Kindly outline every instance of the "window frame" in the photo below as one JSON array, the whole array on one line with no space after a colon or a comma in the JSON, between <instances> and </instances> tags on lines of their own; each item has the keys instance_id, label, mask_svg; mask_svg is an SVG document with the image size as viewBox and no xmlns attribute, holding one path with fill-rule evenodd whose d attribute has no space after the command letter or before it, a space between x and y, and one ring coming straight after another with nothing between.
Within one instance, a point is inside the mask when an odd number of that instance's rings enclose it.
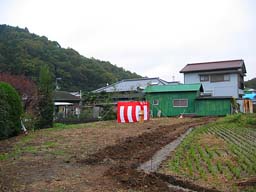
<instances>
[{"instance_id":1,"label":"window frame","mask_svg":"<svg viewBox=\"0 0 256 192\"><path fill-rule=\"evenodd\" d=\"M152 105L159 105L159 99L153 99ZM158 102L155 102L156 101Z\"/></svg>"},{"instance_id":2,"label":"window frame","mask_svg":"<svg viewBox=\"0 0 256 192\"><path fill-rule=\"evenodd\" d=\"M208 82L210 79L209 75L199 75L200 81L201 82ZM207 77L207 78L206 79L206 77Z\"/></svg>"},{"instance_id":3,"label":"window frame","mask_svg":"<svg viewBox=\"0 0 256 192\"><path fill-rule=\"evenodd\" d=\"M211 83L220 82L225 82L230 81L230 74L212 74L210 77L210 81ZM218 75L220 77L221 76L224 78L220 80L219 79L215 80L213 80L213 77L217 77Z\"/></svg>"},{"instance_id":4,"label":"window frame","mask_svg":"<svg viewBox=\"0 0 256 192\"><path fill-rule=\"evenodd\" d=\"M178 108L182 107L183 108L188 107L188 99L173 99L172 101L173 107L178 107ZM175 105L175 101L186 101L186 105L182 105L182 106Z\"/></svg>"}]
</instances>

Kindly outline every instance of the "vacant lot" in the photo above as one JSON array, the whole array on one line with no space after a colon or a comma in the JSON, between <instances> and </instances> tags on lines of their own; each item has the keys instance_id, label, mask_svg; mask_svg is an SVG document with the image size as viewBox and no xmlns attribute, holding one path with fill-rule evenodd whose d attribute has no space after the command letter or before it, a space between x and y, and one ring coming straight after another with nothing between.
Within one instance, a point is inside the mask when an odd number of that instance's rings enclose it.
<instances>
[{"instance_id":1,"label":"vacant lot","mask_svg":"<svg viewBox=\"0 0 256 192\"><path fill-rule=\"evenodd\" d=\"M187 137L171 156L162 166L160 172L166 175L177 176L202 186L210 188L215 188L222 191L256 191L255 185L256 185L256 115L241 115L239 114L221 119L215 123L209 124L193 130L191 134Z\"/></svg>"},{"instance_id":2,"label":"vacant lot","mask_svg":"<svg viewBox=\"0 0 256 192\"><path fill-rule=\"evenodd\" d=\"M168 191L167 184L154 176L145 174L136 170L136 167L141 163L149 159L156 151L176 138L190 127L194 127L215 120L210 118L190 119L160 118L162 119L153 119L145 123L127 124L118 124L114 121L90 123L86 124L65 126L59 124L54 128L30 132L28 136L23 135L0 142L0 191L81 191Z\"/></svg>"}]
</instances>

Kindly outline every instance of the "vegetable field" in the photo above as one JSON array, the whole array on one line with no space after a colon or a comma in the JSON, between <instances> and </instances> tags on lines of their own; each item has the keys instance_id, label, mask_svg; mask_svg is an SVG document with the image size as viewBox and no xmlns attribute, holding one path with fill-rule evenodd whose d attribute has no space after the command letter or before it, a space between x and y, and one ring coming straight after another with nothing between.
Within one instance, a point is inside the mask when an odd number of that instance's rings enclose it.
<instances>
[{"instance_id":1,"label":"vegetable field","mask_svg":"<svg viewBox=\"0 0 256 192\"><path fill-rule=\"evenodd\" d=\"M171 158L164 163L160 172L171 175L181 176L203 186L214 188L224 191L256 191L255 185L248 181L255 180L256 174L256 115L245 115L237 114L239 115L229 116L224 118L216 122L194 129L191 133L182 143L171 156Z\"/></svg>"}]
</instances>

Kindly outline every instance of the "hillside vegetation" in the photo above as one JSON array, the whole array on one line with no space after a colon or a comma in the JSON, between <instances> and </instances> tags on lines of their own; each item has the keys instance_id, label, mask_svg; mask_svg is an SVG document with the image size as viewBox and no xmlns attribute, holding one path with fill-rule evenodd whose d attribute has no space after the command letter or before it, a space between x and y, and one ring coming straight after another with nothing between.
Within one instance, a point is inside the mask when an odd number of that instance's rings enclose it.
<instances>
[{"instance_id":1,"label":"hillside vegetation","mask_svg":"<svg viewBox=\"0 0 256 192\"><path fill-rule=\"evenodd\" d=\"M246 87L256 89L256 78L253 78L253 79L246 81L245 84Z\"/></svg>"},{"instance_id":2,"label":"hillside vegetation","mask_svg":"<svg viewBox=\"0 0 256 192\"><path fill-rule=\"evenodd\" d=\"M81 55L76 51L70 48L66 49L61 47L58 42L49 40L44 36L40 36L30 33L27 28L23 29L6 25L0 25L0 72L7 72L12 74L25 75L36 81L38 81L40 66L46 64L50 68L54 80L57 77L63 78L58 82L62 90L78 90L80 89L89 91L106 85L108 83L112 83L122 79L127 79L141 77L135 73L132 73L105 61L101 61L93 58L89 59Z\"/></svg>"}]
</instances>

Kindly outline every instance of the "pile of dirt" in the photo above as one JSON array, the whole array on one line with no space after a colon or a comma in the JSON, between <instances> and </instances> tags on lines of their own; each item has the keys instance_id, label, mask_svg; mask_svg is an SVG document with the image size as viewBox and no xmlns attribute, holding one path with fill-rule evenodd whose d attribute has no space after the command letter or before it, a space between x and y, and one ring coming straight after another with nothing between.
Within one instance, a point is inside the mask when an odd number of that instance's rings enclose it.
<instances>
[{"instance_id":1,"label":"pile of dirt","mask_svg":"<svg viewBox=\"0 0 256 192\"><path fill-rule=\"evenodd\" d=\"M109 177L110 177L119 184L121 184L124 188L129 189L138 189L144 191L170 191L167 184L164 181L154 174L147 174L141 171L138 171L137 168L140 164L148 160L160 149L177 138L182 134L192 127L196 127L217 120L214 118L201 118L199 119L194 119L193 121L170 125L160 126L152 132L146 132L136 137L129 137L113 146L109 146L101 150L96 153L89 156L89 158L82 160L78 160L79 163L84 164L90 165L103 164L110 165L110 169L104 174ZM180 189L175 191L181 191Z\"/></svg>"},{"instance_id":2,"label":"pile of dirt","mask_svg":"<svg viewBox=\"0 0 256 192\"><path fill-rule=\"evenodd\" d=\"M147 174L141 171L139 171L135 169L131 169L130 167L126 167L123 165L118 165L120 166L115 166L110 168L105 174L112 177L114 180L128 190L131 189L148 192L157 191L168 191L169 189L167 185L160 179L153 174Z\"/></svg>"},{"instance_id":3,"label":"pile of dirt","mask_svg":"<svg viewBox=\"0 0 256 192\"><path fill-rule=\"evenodd\" d=\"M166 175L159 173L153 173L160 179L162 179L162 181L165 181L175 186L179 186L184 188L199 192L222 192L214 188L208 188L201 186L198 185L188 180L184 180L183 178L178 178L180 177L170 175Z\"/></svg>"}]
</instances>

